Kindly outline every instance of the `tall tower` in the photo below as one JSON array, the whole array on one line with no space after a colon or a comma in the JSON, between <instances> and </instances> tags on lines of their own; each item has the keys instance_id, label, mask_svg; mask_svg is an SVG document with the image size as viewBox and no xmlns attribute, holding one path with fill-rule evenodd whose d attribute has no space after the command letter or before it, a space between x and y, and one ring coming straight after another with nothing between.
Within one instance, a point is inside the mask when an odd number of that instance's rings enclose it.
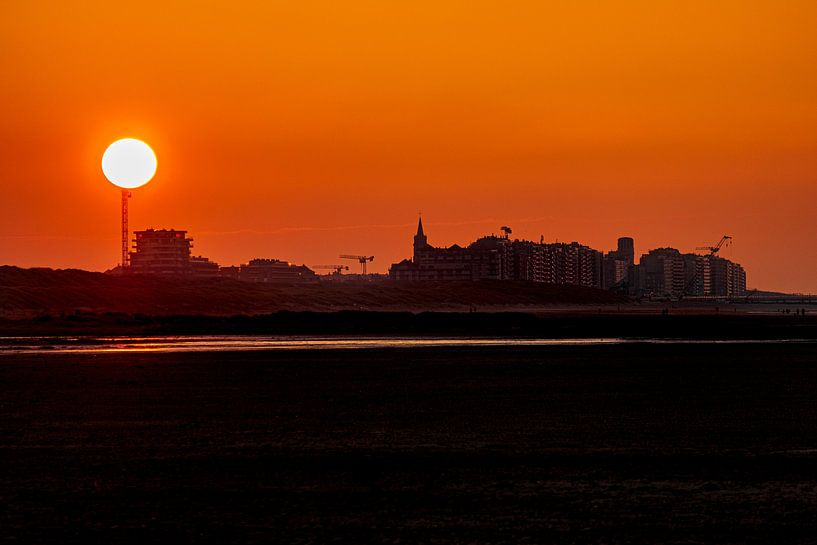
<instances>
[{"instance_id":1,"label":"tall tower","mask_svg":"<svg viewBox=\"0 0 817 545\"><path fill-rule=\"evenodd\" d=\"M427 246L427 238L425 234L423 228L422 219L420 216L418 223L417 233L414 237L414 242L413 246L414 250L414 259L416 263L417 258L418 250L421 250Z\"/></svg>"},{"instance_id":2,"label":"tall tower","mask_svg":"<svg viewBox=\"0 0 817 545\"><path fill-rule=\"evenodd\" d=\"M630 237L622 237L618 239L618 244L617 251L619 258L627 262L628 266L634 264L634 240Z\"/></svg>"}]
</instances>

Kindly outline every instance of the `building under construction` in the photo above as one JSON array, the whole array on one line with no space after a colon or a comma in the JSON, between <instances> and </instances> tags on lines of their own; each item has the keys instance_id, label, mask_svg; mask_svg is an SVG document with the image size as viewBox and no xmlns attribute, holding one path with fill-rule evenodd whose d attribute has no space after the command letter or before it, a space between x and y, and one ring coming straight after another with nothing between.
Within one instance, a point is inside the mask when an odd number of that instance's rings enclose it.
<instances>
[{"instance_id":1,"label":"building under construction","mask_svg":"<svg viewBox=\"0 0 817 545\"><path fill-rule=\"evenodd\" d=\"M141 231L135 231L133 240L134 248L129 257L130 265L128 272L134 274L140 274L172 276L219 277L219 265L203 256L192 256L191 251L193 239L187 236L187 231L171 229L148 229Z\"/></svg>"},{"instance_id":2,"label":"building under construction","mask_svg":"<svg viewBox=\"0 0 817 545\"><path fill-rule=\"evenodd\" d=\"M136 274L167 275L173 276L188 275L192 273L191 258L192 238L187 237L187 230L148 229L141 231L135 231L134 250L130 255L130 272Z\"/></svg>"}]
</instances>

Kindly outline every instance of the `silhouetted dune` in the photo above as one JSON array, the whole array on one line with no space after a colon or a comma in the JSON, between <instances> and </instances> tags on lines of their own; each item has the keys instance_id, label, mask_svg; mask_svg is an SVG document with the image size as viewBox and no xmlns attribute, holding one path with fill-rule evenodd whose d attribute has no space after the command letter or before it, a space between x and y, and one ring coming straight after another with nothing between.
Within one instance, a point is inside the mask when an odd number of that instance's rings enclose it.
<instances>
[{"instance_id":1,"label":"silhouetted dune","mask_svg":"<svg viewBox=\"0 0 817 545\"><path fill-rule=\"evenodd\" d=\"M588 288L514 282L485 281L456 283L450 282L422 284L393 282L387 280L367 282L323 282L315 284L255 284L220 278L207 279L169 278L142 276L117 276L78 270L24 269L3 265L0 269L0 315L12 318L49 314L72 313L77 311L139 313L155 315L180 314L230 315L267 313L282 310L316 310L325 311L349 309L405 310L461 309L471 306L519 306L561 304L614 304L626 300L618 296L604 291Z\"/></svg>"}]
</instances>

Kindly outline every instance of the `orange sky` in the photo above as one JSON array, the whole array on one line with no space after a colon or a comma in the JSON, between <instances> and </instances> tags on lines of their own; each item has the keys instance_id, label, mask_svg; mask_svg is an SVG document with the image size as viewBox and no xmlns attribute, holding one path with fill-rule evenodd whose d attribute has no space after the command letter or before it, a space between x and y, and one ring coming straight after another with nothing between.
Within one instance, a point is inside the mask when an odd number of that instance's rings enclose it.
<instances>
[{"instance_id":1,"label":"orange sky","mask_svg":"<svg viewBox=\"0 0 817 545\"><path fill-rule=\"evenodd\" d=\"M466 243L507 223L523 238L582 242L607 251L621 234L635 237L637 254L660 245L687 250L717 241L723 233L734 235L734 247L724 253L746 266L750 288L817 292L817 42L817 2L621 2L339 1L257 2L39 2L4 1L0 29L0 263L105 270L119 260L119 193L100 173L100 155L111 141L131 135L151 143L159 159L158 176L131 200L131 228L187 228L195 239L195 251L227 265L256 257L275 257L301 263L336 263L339 252L375 254L371 270L384 272L390 263L408 256L418 210L422 212L431 244Z\"/></svg>"}]
</instances>

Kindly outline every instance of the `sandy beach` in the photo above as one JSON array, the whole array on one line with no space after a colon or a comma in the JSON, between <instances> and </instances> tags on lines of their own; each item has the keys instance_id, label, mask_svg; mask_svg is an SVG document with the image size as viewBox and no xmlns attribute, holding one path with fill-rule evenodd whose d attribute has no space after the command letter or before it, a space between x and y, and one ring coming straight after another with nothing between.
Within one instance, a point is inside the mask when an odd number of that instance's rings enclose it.
<instances>
[{"instance_id":1,"label":"sandy beach","mask_svg":"<svg viewBox=\"0 0 817 545\"><path fill-rule=\"evenodd\" d=\"M5 357L0 365L0 494L3 543L141 543L145 542L204 543L626 543L814 543L817 532L817 413L814 402L817 379L814 344L766 345L649 345L512 348L498 347L196 353L192 354L51 354Z\"/></svg>"}]
</instances>

